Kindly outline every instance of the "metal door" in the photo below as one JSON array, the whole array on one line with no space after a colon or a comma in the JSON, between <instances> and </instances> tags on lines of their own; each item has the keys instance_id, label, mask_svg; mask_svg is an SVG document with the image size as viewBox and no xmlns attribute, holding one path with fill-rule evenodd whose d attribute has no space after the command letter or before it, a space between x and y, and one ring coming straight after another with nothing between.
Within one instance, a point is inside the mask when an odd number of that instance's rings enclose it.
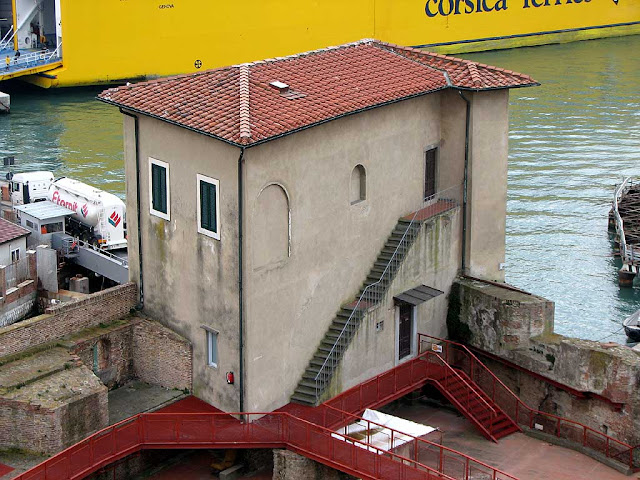
<instances>
[{"instance_id":1,"label":"metal door","mask_svg":"<svg viewBox=\"0 0 640 480\"><path fill-rule=\"evenodd\" d=\"M412 329L413 323L413 306L408 304L400 304L399 320L398 353L398 358L401 359L411 354Z\"/></svg>"}]
</instances>

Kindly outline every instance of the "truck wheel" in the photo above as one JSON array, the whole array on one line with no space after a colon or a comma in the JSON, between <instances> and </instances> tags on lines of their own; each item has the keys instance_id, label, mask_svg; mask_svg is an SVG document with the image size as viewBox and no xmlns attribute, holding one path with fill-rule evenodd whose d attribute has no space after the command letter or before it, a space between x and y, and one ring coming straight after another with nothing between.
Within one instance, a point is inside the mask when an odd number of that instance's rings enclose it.
<instances>
[{"instance_id":1,"label":"truck wheel","mask_svg":"<svg viewBox=\"0 0 640 480\"><path fill-rule=\"evenodd\" d=\"M90 241L91 246L92 246L97 249L99 248L99 243L97 238L96 237L92 237Z\"/></svg>"}]
</instances>

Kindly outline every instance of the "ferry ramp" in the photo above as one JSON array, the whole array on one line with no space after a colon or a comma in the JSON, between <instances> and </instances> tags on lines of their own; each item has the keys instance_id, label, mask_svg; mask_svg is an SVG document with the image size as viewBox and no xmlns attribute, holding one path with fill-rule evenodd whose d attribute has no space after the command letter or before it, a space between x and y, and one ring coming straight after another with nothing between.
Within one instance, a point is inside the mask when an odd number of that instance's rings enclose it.
<instances>
[{"instance_id":1,"label":"ferry ramp","mask_svg":"<svg viewBox=\"0 0 640 480\"><path fill-rule=\"evenodd\" d=\"M6 48L0 51L0 81L7 80L24 76L42 73L61 67L63 63L57 47L55 50L39 50L25 51L17 58L16 53L13 49ZM9 63L6 62L8 57Z\"/></svg>"},{"instance_id":2,"label":"ferry ramp","mask_svg":"<svg viewBox=\"0 0 640 480\"><path fill-rule=\"evenodd\" d=\"M52 234L52 247L61 252L65 259L99 274L119 284L123 284L129 281L129 277L128 258L126 250L117 251L115 254L95 247L88 243L65 234Z\"/></svg>"}]
</instances>

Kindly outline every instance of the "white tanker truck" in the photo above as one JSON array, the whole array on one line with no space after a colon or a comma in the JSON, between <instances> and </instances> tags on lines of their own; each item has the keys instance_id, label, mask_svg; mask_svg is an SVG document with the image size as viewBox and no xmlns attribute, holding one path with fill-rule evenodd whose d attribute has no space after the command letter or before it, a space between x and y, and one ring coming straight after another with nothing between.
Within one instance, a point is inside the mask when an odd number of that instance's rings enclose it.
<instances>
[{"instance_id":1,"label":"white tanker truck","mask_svg":"<svg viewBox=\"0 0 640 480\"><path fill-rule=\"evenodd\" d=\"M64 177L54 181L51 173L46 199L76 212L67 219L66 229L67 233L106 250L122 249L127 247L126 233L126 217L125 204L121 199L114 195L76 180ZM35 195L25 195L25 189L30 189L31 185L36 185L32 181L30 172L13 176L11 184L11 194L14 204L23 203L25 199L30 198L31 202L45 199ZM32 172L40 180L45 172Z\"/></svg>"}]
</instances>

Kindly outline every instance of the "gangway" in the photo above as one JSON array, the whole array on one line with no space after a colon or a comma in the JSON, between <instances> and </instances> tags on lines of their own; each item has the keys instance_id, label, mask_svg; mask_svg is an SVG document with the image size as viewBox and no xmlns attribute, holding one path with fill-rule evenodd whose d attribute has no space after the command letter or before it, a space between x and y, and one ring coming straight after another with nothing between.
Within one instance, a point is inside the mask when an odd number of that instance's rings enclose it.
<instances>
[{"instance_id":1,"label":"gangway","mask_svg":"<svg viewBox=\"0 0 640 480\"><path fill-rule=\"evenodd\" d=\"M8 50L6 49L0 52L0 81L6 80L32 74L40 73L52 70L62 66L61 48L62 43L54 50L39 50L27 51L16 58L13 49ZM10 61L8 65L5 63L8 56Z\"/></svg>"},{"instance_id":2,"label":"gangway","mask_svg":"<svg viewBox=\"0 0 640 480\"><path fill-rule=\"evenodd\" d=\"M52 247L58 251L68 260L74 263L99 274L111 280L120 284L128 282L129 278L128 257L125 249L117 253L108 252L72 236L60 233L54 233L52 236Z\"/></svg>"}]
</instances>

